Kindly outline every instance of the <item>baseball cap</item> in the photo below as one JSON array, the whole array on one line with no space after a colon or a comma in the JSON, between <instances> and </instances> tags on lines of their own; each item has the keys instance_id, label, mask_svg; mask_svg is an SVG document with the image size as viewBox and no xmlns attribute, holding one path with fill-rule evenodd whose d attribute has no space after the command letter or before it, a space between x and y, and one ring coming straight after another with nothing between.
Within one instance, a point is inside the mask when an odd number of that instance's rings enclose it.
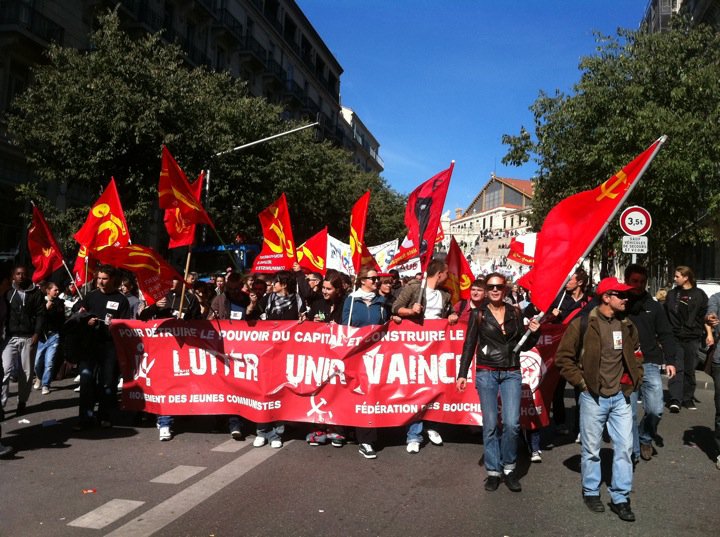
<instances>
[{"instance_id":1,"label":"baseball cap","mask_svg":"<svg viewBox=\"0 0 720 537\"><path fill-rule=\"evenodd\" d=\"M625 292L634 289L630 286L620 282L617 278L613 277L607 277L600 281L597 287L596 294L599 296L605 293L612 291L621 292Z\"/></svg>"}]
</instances>

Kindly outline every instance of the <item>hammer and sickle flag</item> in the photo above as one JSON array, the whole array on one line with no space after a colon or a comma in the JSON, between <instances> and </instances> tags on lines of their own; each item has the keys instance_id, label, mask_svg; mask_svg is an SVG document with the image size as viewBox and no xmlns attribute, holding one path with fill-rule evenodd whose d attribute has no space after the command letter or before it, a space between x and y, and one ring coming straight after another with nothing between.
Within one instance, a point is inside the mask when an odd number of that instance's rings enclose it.
<instances>
[{"instance_id":1,"label":"hammer and sickle flag","mask_svg":"<svg viewBox=\"0 0 720 537\"><path fill-rule=\"evenodd\" d=\"M307 272L316 272L320 273L324 276L327 271L328 228L326 227L311 237L297 248L296 252L298 264Z\"/></svg>"},{"instance_id":2,"label":"hammer and sickle flag","mask_svg":"<svg viewBox=\"0 0 720 537\"><path fill-rule=\"evenodd\" d=\"M167 210L173 210L177 209L182 217L184 225L199 224L206 224L214 228L213 223L200 201L200 197L196 193L198 189L202 187L202 183L194 183L195 189L191 186L185 174L179 166L167 148L162 146L162 161L158 191L160 208ZM171 233L171 245L173 236Z\"/></svg>"},{"instance_id":3,"label":"hammer and sickle flag","mask_svg":"<svg viewBox=\"0 0 720 537\"><path fill-rule=\"evenodd\" d=\"M169 236L168 248L170 249L184 246L191 246L194 242L195 236L196 224L191 222L191 210L184 206L179 206L172 209L166 209L164 216L164 224ZM199 203L204 183L204 172L201 172L196 181L189 186L194 197Z\"/></svg>"},{"instance_id":4,"label":"hammer and sickle flag","mask_svg":"<svg viewBox=\"0 0 720 537\"><path fill-rule=\"evenodd\" d=\"M73 237L81 246L74 268L75 282L79 287L85 283L85 258L95 259L94 253L109 247L125 246L131 243L129 231L120 200L114 178L112 178L102 194L91 208L85 222L79 231Z\"/></svg>"},{"instance_id":5,"label":"hammer and sickle flag","mask_svg":"<svg viewBox=\"0 0 720 537\"><path fill-rule=\"evenodd\" d=\"M448 279L444 285L451 293L451 299L453 305L462 300L468 300L470 297L470 287L475 278L468 262L459 246L452 236L446 260L448 267Z\"/></svg>"},{"instance_id":6,"label":"hammer and sickle flag","mask_svg":"<svg viewBox=\"0 0 720 537\"><path fill-rule=\"evenodd\" d=\"M150 306L167 294L171 288L173 279L182 280L182 276L159 255L156 251L149 247L138 245L128 245L122 247L106 248L96 252L95 255L99 261L134 273L137 277L138 285Z\"/></svg>"},{"instance_id":7,"label":"hammer and sickle flag","mask_svg":"<svg viewBox=\"0 0 720 537\"><path fill-rule=\"evenodd\" d=\"M260 253L255 259L253 265L253 272L266 273L272 273L282 270L291 270L296 260L295 244L293 237L286 197L284 193L278 199L260 213L259 217L263 233L263 245Z\"/></svg>"},{"instance_id":8,"label":"hammer and sickle flag","mask_svg":"<svg viewBox=\"0 0 720 537\"><path fill-rule=\"evenodd\" d=\"M542 311L546 312L563 287L577 263L587 255L636 185L665 140L664 136L657 140L633 160L614 175L596 188L578 193L562 200L548 213L536 238L535 259L532 269L518 280L518 284L531 291L533 303Z\"/></svg>"},{"instance_id":9,"label":"hammer and sickle flag","mask_svg":"<svg viewBox=\"0 0 720 537\"><path fill-rule=\"evenodd\" d=\"M380 273L380 268L375 259L369 251L364 238L370 199L370 191L367 191L354 205L351 213L349 242L351 250L351 257L355 273L358 274L363 266L368 266Z\"/></svg>"},{"instance_id":10,"label":"hammer and sickle flag","mask_svg":"<svg viewBox=\"0 0 720 537\"><path fill-rule=\"evenodd\" d=\"M34 269L32 281L36 283L47 278L56 270L60 269L63 265L63 260L62 253L41 211L37 206L33 204L33 211L32 222L28 232L28 248Z\"/></svg>"}]
</instances>

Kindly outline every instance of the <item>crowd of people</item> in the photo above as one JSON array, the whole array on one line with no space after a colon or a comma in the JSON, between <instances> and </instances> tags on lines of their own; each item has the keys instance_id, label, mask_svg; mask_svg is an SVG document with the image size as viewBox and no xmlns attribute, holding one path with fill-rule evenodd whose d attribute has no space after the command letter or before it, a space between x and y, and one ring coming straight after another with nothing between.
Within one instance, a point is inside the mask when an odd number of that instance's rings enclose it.
<instances>
[{"instance_id":1,"label":"crowd of people","mask_svg":"<svg viewBox=\"0 0 720 537\"><path fill-rule=\"evenodd\" d=\"M298 266L271 274L242 274L229 270L203 282L192 272L185 283L176 279L167 295L150 306L145 303L132 276L107 265L97 268L92 285L80 292L72 284L63 291L54 282L32 284L27 267L17 266L0 282L0 324L2 328L2 410L9 400L11 379L17 382L16 416L25 413L33 388L43 397L51 393L53 380L66 360L74 363L79 382L77 430L112 426L118 414L119 366L109 327L116 319L155 320L159 319L278 320L345 324L356 327L447 318L449 324L468 324L455 388L461 392L467 389L469 369L475 367L474 379L483 410L485 490L493 492L503 483L514 493L523 490L516 469L523 434L520 424L521 374L519 353L536 345L543 322L567 325L555 357L561 376L552 405L555 435L573 435L581 446L581 476L583 501L592 512L605 511L600 496L600 450L605 429L613 441L613 459L610 508L624 521L635 520L629 501L634 466L640 460L650 460L664 441L657 431L665 408L662 375L667 374L669 395L666 408L672 413L695 410L695 372L702 348L709 348L707 366L715 381L715 432L720 454L720 353L714 343L720 335L720 293L709 298L696 285L691 268L680 265L675 272L675 285L662 303L647 292L647 268L633 264L625 270L624 283L613 277L602 279L590 295L589 275L579 267L544 317L532 303L532 295L496 271L473 281L469 298L453 304L446 288L448 266L444 259L432 259L423 275L402 279L396 270L383 275L365 267L353 278L343 272L306 273ZM377 458L377 428L336 426L321 428L312 424L306 440L312 445L328 443L340 448L353 437L364 458ZM418 454L426 435L431 444L443 445L437 426L420 418L406 425L406 452ZM282 448L285 429L283 422L255 423L254 447ZM244 439L249 423L239 415L224 417L230 435L237 440ZM542 462L541 433L526 430L525 439L532 462ZM574 424L568 424L565 404L566 382L574 387L577 406ZM160 441L173 439L173 416L157 416ZM0 458L12 457L13 448L0 444ZM637 419L638 399L642 398L644 415Z\"/></svg>"}]
</instances>

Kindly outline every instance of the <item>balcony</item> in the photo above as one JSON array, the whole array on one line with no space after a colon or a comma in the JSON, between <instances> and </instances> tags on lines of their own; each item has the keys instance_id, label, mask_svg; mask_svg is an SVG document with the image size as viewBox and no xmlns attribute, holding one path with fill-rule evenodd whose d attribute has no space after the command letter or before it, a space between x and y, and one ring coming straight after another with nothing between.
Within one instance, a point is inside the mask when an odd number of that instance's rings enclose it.
<instances>
[{"instance_id":1,"label":"balcony","mask_svg":"<svg viewBox=\"0 0 720 537\"><path fill-rule=\"evenodd\" d=\"M220 9L217 13L217 20L214 24L215 30L219 33L224 32L239 42L242 42L244 38L243 33L243 27L240 21L226 9Z\"/></svg>"},{"instance_id":2,"label":"balcony","mask_svg":"<svg viewBox=\"0 0 720 537\"><path fill-rule=\"evenodd\" d=\"M0 27L4 26L17 27L17 29L30 33L33 37L39 39L44 45L54 41L62 46L64 37L64 28L55 23L27 4L18 0L1 2L0 5Z\"/></svg>"},{"instance_id":3,"label":"balcony","mask_svg":"<svg viewBox=\"0 0 720 537\"><path fill-rule=\"evenodd\" d=\"M311 117L315 117L320 113L320 109L317 103L311 98L307 96L303 110ZM324 125L324 120L323 123Z\"/></svg>"},{"instance_id":4,"label":"balcony","mask_svg":"<svg viewBox=\"0 0 720 537\"><path fill-rule=\"evenodd\" d=\"M266 49L251 35L246 35L244 40L239 47L239 56L242 61L257 69L263 69L266 63L267 53Z\"/></svg>"},{"instance_id":5,"label":"balcony","mask_svg":"<svg viewBox=\"0 0 720 537\"><path fill-rule=\"evenodd\" d=\"M302 87L293 80L288 80L286 83L285 89L283 93L286 98L290 103L295 105L301 107L305 105L305 93Z\"/></svg>"},{"instance_id":6,"label":"balcony","mask_svg":"<svg viewBox=\"0 0 720 537\"><path fill-rule=\"evenodd\" d=\"M287 76L286 72L278 62L271 58L269 58L266 63L266 69L262 74L263 78L269 86L273 86L281 90L284 87Z\"/></svg>"},{"instance_id":7,"label":"balcony","mask_svg":"<svg viewBox=\"0 0 720 537\"><path fill-rule=\"evenodd\" d=\"M196 66L204 65L211 68L211 61L209 57L203 51L198 48L187 39L183 43L183 50L185 51L190 62Z\"/></svg>"},{"instance_id":8,"label":"balcony","mask_svg":"<svg viewBox=\"0 0 720 537\"><path fill-rule=\"evenodd\" d=\"M153 33L161 30L164 26L164 20L162 14L155 11L150 8L146 0L120 0L120 4L126 12L130 14L137 24L142 26L147 30ZM167 31L166 36L167 39Z\"/></svg>"}]
</instances>

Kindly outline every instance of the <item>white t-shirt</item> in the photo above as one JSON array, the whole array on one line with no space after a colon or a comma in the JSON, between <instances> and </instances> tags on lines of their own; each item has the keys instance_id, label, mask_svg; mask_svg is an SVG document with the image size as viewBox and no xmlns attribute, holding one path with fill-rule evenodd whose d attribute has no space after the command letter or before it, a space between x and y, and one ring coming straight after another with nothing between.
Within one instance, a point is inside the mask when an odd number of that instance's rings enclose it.
<instances>
[{"instance_id":1,"label":"white t-shirt","mask_svg":"<svg viewBox=\"0 0 720 537\"><path fill-rule=\"evenodd\" d=\"M424 319L440 319L442 311L442 295L440 291L435 289L426 288L425 293L425 297L426 301L424 315Z\"/></svg>"}]
</instances>

